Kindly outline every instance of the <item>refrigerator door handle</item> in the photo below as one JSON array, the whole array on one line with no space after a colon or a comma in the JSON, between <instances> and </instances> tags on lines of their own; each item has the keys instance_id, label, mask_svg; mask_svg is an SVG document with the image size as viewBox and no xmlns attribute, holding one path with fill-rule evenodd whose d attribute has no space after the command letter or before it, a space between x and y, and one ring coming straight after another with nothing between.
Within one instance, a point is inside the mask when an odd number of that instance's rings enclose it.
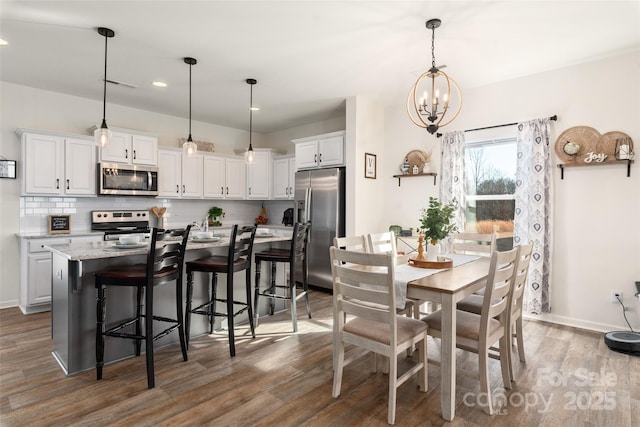
<instances>
[{"instance_id":1,"label":"refrigerator door handle","mask_svg":"<svg viewBox=\"0 0 640 427\"><path fill-rule=\"evenodd\" d=\"M307 223L311 221L311 210L312 192L312 188L308 188L306 191L306 202L305 206L306 210L305 215L305 222L308 222ZM311 233L308 233L307 242L311 242Z\"/></svg>"}]
</instances>

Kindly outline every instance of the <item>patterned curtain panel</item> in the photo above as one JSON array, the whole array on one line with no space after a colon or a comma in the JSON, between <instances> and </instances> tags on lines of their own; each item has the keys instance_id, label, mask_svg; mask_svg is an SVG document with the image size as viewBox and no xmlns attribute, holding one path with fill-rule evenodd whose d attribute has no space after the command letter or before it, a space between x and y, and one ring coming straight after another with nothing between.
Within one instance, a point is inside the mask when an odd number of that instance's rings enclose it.
<instances>
[{"instance_id":1,"label":"patterned curtain panel","mask_svg":"<svg viewBox=\"0 0 640 427\"><path fill-rule=\"evenodd\" d=\"M456 221L459 230L463 231L465 224L465 181L464 177L465 165L465 156L464 152L465 144L465 139L464 132L460 131L444 133L442 144L440 180L441 179L439 199L444 204L449 203L453 198L457 199L459 206ZM441 242L443 252L448 251L449 242Z\"/></svg>"},{"instance_id":2,"label":"patterned curtain panel","mask_svg":"<svg viewBox=\"0 0 640 427\"><path fill-rule=\"evenodd\" d=\"M549 150L549 119L545 118L517 124L517 157L515 201L514 245L526 243L530 241L534 243L527 284L524 297L524 308L528 313L537 314L551 311L549 296L551 273L551 262L552 174Z\"/></svg>"}]
</instances>

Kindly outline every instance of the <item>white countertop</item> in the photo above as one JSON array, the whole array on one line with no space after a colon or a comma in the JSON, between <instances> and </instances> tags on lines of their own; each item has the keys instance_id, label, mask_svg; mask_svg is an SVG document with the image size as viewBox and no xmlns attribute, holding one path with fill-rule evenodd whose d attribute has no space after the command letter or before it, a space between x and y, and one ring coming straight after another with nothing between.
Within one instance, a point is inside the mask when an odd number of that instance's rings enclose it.
<instances>
[{"instance_id":1,"label":"white countertop","mask_svg":"<svg viewBox=\"0 0 640 427\"><path fill-rule=\"evenodd\" d=\"M54 238L63 238L68 237L68 238L88 236L98 236L102 237L104 234L104 232L87 230L89 231L72 231L71 233L63 234L49 234L41 232L26 232L16 233L17 238L28 239Z\"/></svg>"},{"instance_id":2,"label":"white countertop","mask_svg":"<svg viewBox=\"0 0 640 427\"><path fill-rule=\"evenodd\" d=\"M86 242L56 245L49 246L45 245L44 248L61 255L72 261L79 261L145 254L147 252L148 246L137 248L122 248L116 247L116 241L101 241L97 242ZM213 242L199 242L190 238L187 244L187 251L191 250L222 247L227 247L229 242L229 236L223 236L219 241ZM277 230L271 237L259 237L257 234L253 245L275 242L286 241L291 240L291 232ZM159 245L181 240L179 238L168 238L158 242Z\"/></svg>"}]
</instances>

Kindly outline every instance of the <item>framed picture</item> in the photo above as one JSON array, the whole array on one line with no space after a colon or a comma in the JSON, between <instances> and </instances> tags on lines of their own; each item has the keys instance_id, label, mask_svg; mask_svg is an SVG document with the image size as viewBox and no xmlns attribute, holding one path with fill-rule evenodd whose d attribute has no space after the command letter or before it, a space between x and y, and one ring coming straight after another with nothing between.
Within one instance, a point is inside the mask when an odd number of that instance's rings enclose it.
<instances>
[{"instance_id":1,"label":"framed picture","mask_svg":"<svg viewBox=\"0 0 640 427\"><path fill-rule=\"evenodd\" d=\"M16 179L16 160L0 160L0 178L5 178Z\"/></svg>"},{"instance_id":2,"label":"framed picture","mask_svg":"<svg viewBox=\"0 0 640 427\"><path fill-rule=\"evenodd\" d=\"M71 230L70 215L49 215L48 222L48 234L70 234Z\"/></svg>"},{"instance_id":3,"label":"framed picture","mask_svg":"<svg viewBox=\"0 0 640 427\"><path fill-rule=\"evenodd\" d=\"M376 179L376 156L375 154L365 153L365 178Z\"/></svg>"}]
</instances>

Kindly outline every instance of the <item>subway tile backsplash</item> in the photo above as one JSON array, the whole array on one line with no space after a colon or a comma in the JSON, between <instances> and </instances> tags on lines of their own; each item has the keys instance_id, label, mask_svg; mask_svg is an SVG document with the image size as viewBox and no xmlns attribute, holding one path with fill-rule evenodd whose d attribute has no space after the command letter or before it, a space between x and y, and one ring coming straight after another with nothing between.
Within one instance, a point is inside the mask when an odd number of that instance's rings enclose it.
<instances>
[{"instance_id":1,"label":"subway tile backsplash","mask_svg":"<svg viewBox=\"0 0 640 427\"><path fill-rule=\"evenodd\" d=\"M277 200L264 201L234 200L199 200L161 199L138 197L107 197L84 198L40 197L20 197L20 233L46 233L48 229L48 214L71 214L71 225L72 231L81 232L89 231L91 227L91 212L97 210L149 210L152 227L157 225L157 220L153 215L150 210L153 206L168 208L164 218L164 228L180 228L194 221L202 222L211 206L221 207L225 212L225 216L221 222L225 225L253 223L255 218L259 215L263 202L267 210L267 216L271 225L280 225L284 210L295 205L293 201Z\"/></svg>"}]
</instances>

